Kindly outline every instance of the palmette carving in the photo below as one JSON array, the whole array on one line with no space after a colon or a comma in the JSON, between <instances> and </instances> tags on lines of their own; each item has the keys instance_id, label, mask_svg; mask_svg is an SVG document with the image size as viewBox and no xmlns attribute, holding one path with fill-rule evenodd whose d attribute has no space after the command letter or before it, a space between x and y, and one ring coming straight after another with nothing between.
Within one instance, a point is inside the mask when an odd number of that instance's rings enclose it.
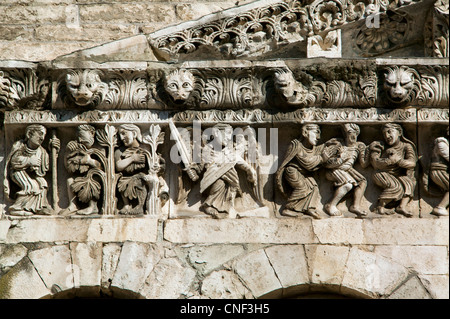
<instances>
[{"instance_id":1,"label":"palmette carving","mask_svg":"<svg viewBox=\"0 0 450 319\"><path fill-rule=\"evenodd\" d=\"M50 87L50 80L46 70L41 68L37 70L31 69L11 69L3 71L0 70L0 108L11 109L22 109L41 110L48 106Z\"/></svg>"},{"instance_id":2,"label":"palmette carving","mask_svg":"<svg viewBox=\"0 0 450 319\"><path fill-rule=\"evenodd\" d=\"M148 81L145 72L141 71L117 70L108 75L108 91L105 95L101 108L105 109L145 109L150 98L150 95L148 87Z\"/></svg>"}]
</instances>

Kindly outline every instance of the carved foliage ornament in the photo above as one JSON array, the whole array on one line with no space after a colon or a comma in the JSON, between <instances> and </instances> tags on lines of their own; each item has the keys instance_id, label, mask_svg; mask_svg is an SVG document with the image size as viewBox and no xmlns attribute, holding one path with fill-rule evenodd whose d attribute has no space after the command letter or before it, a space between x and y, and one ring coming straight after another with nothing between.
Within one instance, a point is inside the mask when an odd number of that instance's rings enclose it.
<instances>
[{"instance_id":1,"label":"carved foliage ornament","mask_svg":"<svg viewBox=\"0 0 450 319\"><path fill-rule=\"evenodd\" d=\"M384 12L389 9L393 9L416 2L416 0L380 0L370 1L350 0L317 0L310 3L304 1L292 0L273 4L241 13L229 18L221 19L202 25L189 28L185 30L162 36L150 40L153 47L173 58L177 58L181 54L193 53L202 46L209 46L214 47L224 56L228 58L236 58L244 56L250 56L256 53L262 54L270 50L274 42L278 45L303 40L308 36L366 17L375 12ZM390 37L392 41L398 41L399 35L393 33ZM399 32L403 26L398 26Z\"/></svg>"},{"instance_id":2,"label":"carved foliage ornament","mask_svg":"<svg viewBox=\"0 0 450 319\"><path fill-rule=\"evenodd\" d=\"M364 25L362 29L357 32L355 37L356 39L355 43L357 48L363 56L374 56L397 48L405 42L410 32L411 24L410 18L406 13L402 13L389 11L385 14L380 14L378 17L380 21L372 26Z\"/></svg>"}]
</instances>

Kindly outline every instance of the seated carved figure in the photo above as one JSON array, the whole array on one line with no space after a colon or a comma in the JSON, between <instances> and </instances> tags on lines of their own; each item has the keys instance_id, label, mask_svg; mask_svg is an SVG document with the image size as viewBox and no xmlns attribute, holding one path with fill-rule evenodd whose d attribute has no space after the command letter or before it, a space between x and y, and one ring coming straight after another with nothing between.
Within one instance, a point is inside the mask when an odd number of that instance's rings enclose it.
<instances>
[{"instance_id":1,"label":"seated carved figure","mask_svg":"<svg viewBox=\"0 0 450 319\"><path fill-rule=\"evenodd\" d=\"M99 182L94 179L94 174L103 174L98 170L102 167L96 153L97 150L92 148L95 141L95 128L89 125L80 125L78 128L78 140L71 141L67 144L65 160L65 165L67 169L73 176L68 178L67 183L69 202L69 206L59 213L62 215L72 215L70 214L87 215L96 214L99 212L97 202L100 196L101 187ZM82 209L78 209L81 203L89 205Z\"/></svg>"},{"instance_id":2,"label":"seated carved figure","mask_svg":"<svg viewBox=\"0 0 450 319\"><path fill-rule=\"evenodd\" d=\"M212 129L214 138L211 144L206 144L202 150L202 163L195 166L194 168L198 174L203 173L200 183L200 192L206 194L206 198L201 205L201 210L215 219L233 216L235 212L234 206L236 197L241 195L242 191L238 171L237 169L241 170L246 173L248 182L254 185L257 183L257 174L255 170L241 155L234 147L233 138L233 128L227 124L217 124Z\"/></svg>"},{"instance_id":3,"label":"seated carved figure","mask_svg":"<svg viewBox=\"0 0 450 319\"><path fill-rule=\"evenodd\" d=\"M144 214L144 210L148 194L156 187L159 188L155 192L160 196L168 191L165 186L164 180L158 175L164 170L165 164L161 156L156 161L152 161L152 156L150 152L139 146L142 140L142 136L139 127L133 124L124 124L120 126L118 131L120 139L123 143L124 147L116 150L115 155L116 171L122 174L120 175L117 186L123 201L123 207L119 212L120 214L133 215ZM153 162L158 163L153 166Z\"/></svg>"},{"instance_id":4,"label":"seated carved figure","mask_svg":"<svg viewBox=\"0 0 450 319\"><path fill-rule=\"evenodd\" d=\"M5 165L5 174L4 189L7 196L11 195L9 185L9 178L20 188L15 194L16 196L14 204L9 207L9 214L18 216L43 215L52 215L53 211L48 201L47 197L48 185L45 177L50 167L49 155L42 145L46 134L46 127L37 124L26 127L25 139L17 141L13 146ZM55 138L49 142L50 147L54 147L59 151L60 141Z\"/></svg>"},{"instance_id":5,"label":"seated carved figure","mask_svg":"<svg viewBox=\"0 0 450 319\"><path fill-rule=\"evenodd\" d=\"M362 210L361 203L367 184L366 178L353 167L358 160L363 169L370 164L366 155L366 147L364 143L357 141L360 130L359 126L352 123L342 125L342 128L345 136L345 140L334 140L339 146L339 151L336 155L331 157L324 165L327 169L326 174L327 179L333 182L336 189L334 194L329 203L325 204L325 211L332 216L342 216L342 212L338 210L337 205L344 196L354 188L354 199L353 204L349 209L349 211L359 216L364 216L368 213Z\"/></svg>"},{"instance_id":6,"label":"seated carved figure","mask_svg":"<svg viewBox=\"0 0 450 319\"><path fill-rule=\"evenodd\" d=\"M434 142L434 147L432 153L432 157L430 169L430 177L433 182L443 191L444 191L444 195L440 202L433 210L431 214L438 216L447 216L450 214L447 210L449 203L449 143L448 138L442 137L438 137ZM447 137L449 134L448 127L447 129Z\"/></svg>"},{"instance_id":7,"label":"seated carved figure","mask_svg":"<svg viewBox=\"0 0 450 319\"><path fill-rule=\"evenodd\" d=\"M287 203L281 213L283 216L297 217L300 212L318 219L320 217L316 210L315 202L317 201L318 191L318 185L313 175L332 154L336 151L336 147L329 147L324 144L317 145L321 132L319 126L315 124L305 124L302 128L302 140L295 139L291 143L287 151L286 156L276 174L277 185L282 194L288 197ZM287 187L292 188L289 194Z\"/></svg>"},{"instance_id":8,"label":"seated carved figure","mask_svg":"<svg viewBox=\"0 0 450 319\"><path fill-rule=\"evenodd\" d=\"M390 214L390 210L387 210L386 205L392 202L400 202L394 211L408 217L412 216L411 212L407 210L407 206L413 197L416 184L416 180L414 175L416 164L418 160L416 149L414 144L403 136L403 130L400 125L393 123L383 124L382 131L383 135L388 147L385 148L384 143L376 141L369 144L370 158L370 162L376 171L373 175L374 183L383 189L379 197L377 211L380 214Z\"/></svg>"}]
</instances>

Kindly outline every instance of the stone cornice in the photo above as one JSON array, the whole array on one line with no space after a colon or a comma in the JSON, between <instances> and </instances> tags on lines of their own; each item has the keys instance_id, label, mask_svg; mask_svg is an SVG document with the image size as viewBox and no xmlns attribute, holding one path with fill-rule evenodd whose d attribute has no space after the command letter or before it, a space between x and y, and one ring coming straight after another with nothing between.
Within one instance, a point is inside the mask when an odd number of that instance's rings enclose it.
<instances>
[{"instance_id":1,"label":"stone cornice","mask_svg":"<svg viewBox=\"0 0 450 319\"><path fill-rule=\"evenodd\" d=\"M392 108L417 107L448 108L448 58L340 59L310 58L267 61L194 61L176 64L157 62L115 62L99 65L92 63L71 64L49 63L26 63L19 61L0 61L0 107L5 110L33 109L37 110L52 109L80 111L137 109L146 110L227 109L271 109L288 112L305 107L328 108ZM76 102L68 93L67 77L85 77L86 84L96 84L95 100L84 103ZM181 71L188 77L192 88L186 98L175 101L166 87L167 79L180 77L175 71ZM400 76L406 76L410 81L400 97L392 96L391 87ZM289 90L280 91L279 84L284 81L289 83Z\"/></svg>"}]
</instances>

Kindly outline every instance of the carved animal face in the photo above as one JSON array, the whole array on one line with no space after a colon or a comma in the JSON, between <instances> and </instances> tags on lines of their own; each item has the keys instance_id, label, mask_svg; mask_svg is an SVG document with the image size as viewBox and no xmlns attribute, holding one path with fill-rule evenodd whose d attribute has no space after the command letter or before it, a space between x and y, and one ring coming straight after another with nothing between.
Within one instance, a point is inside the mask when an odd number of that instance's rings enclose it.
<instances>
[{"instance_id":1,"label":"carved animal face","mask_svg":"<svg viewBox=\"0 0 450 319\"><path fill-rule=\"evenodd\" d=\"M414 75L412 70L408 68L400 67L395 67L388 70L385 77L385 89L390 100L395 103L401 103L407 101L410 95L412 89L414 85Z\"/></svg>"},{"instance_id":2,"label":"carved animal face","mask_svg":"<svg viewBox=\"0 0 450 319\"><path fill-rule=\"evenodd\" d=\"M284 72L276 72L274 75L274 82L276 90L284 97L288 99L294 95L294 83L297 83L296 82L291 73L282 71Z\"/></svg>"},{"instance_id":3,"label":"carved animal face","mask_svg":"<svg viewBox=\"0 0 450 319\"><path fill-rule=\"evenodd\" d=\"M67 74L66 79L66 83L67 89L70 94L77 105L82 106L86 106L91 104L94 102L98 103L103 98L103 94L105 94L106 88L106 84L101 81L100 77L98 72L94 70L85 70L81 71L73 71Z\"/></svg>"},{"instance_id":4,"label":"carved animal face","mask_svg":"<svg viewBox=\"0 0 450 319\"><path fill-rule=\"evenodd\" d=\"M194 88L194 76L189 71L185 70L175 70L166 75L164 83L164 87L168 94L172 97L175 102L183 102L187 100Z\"/></svg>"}]
</instances>

